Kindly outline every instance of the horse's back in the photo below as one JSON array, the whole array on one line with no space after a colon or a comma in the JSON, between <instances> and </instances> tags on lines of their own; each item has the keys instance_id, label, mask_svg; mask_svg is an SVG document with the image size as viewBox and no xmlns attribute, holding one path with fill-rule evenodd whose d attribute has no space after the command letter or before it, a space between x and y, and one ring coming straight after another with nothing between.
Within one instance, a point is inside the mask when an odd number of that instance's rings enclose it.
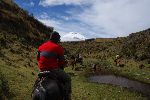
<instances>
[{"instance_id":1,"label":"horse's back","mask_svg":"<svg viewBox=\"0 0 150 100\"><path fill-rule=\"evenodd\" d=\"M47 83L45 84L46 88L45 86L47 93L47 99L45 100L62 100L62 96L63 94L62 93L61 86L58 85L62 85L55 80L49 79Z\"/></svg>"},{"instance_id":2,"label":"horse's back","mask_svg":"<svg viewBox=\"0 0 150 100\"><path fill-rule=\"evenodd\" d=\"M62 99L63 97L62 91L60 87L61 86L59 86L57 81L56 80L50 79L49 78L45 80L41 83L41 86L40 86L34 90L33 95L33 100L64 100Z\"/></svg>"}]
</instances>

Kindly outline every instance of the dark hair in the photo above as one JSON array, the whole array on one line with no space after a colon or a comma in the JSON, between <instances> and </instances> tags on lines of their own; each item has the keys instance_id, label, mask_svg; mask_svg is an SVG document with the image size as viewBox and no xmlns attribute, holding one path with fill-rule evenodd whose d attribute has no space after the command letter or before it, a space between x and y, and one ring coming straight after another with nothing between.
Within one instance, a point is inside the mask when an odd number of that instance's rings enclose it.
<instances>
[{"instance_id":1,"label":"dark hair","mask_svg":"<svg viewBox=\"0 0 150 100\"><path fill-rule=\"evenodd\" d=\"M56 43L60 42L60 36L58 32L54 31L50 34L50 40Z\"/></svg>"}]
</instances>

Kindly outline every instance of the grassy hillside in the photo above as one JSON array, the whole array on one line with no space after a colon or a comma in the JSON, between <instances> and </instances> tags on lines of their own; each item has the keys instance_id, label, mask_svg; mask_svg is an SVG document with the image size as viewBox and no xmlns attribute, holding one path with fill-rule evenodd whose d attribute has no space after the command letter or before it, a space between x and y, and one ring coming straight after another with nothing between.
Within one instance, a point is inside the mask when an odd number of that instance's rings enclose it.
<instances>
[{"instance_id":1,"label":"grassy hillside","mask_svg":"<svg viewBox=\"0 0 150 100\"><path fill-rule=\"evenodd\" d=\"M21 96L23 97L22 95L30 95L30 92L27 92L32 89L33 77L35 73L34 71L35 69L37 72L36 66L37 68L36 59L36 53L37 49L36 48L42 41L46 40L49 34L49 33L53 31L53 27L47 27L32 16L28 14L28 12L24 10L17 5L11 0L0 0L0 98L1 100L14 97L20 97L16 95L18 95L22 94ZM24 83L28 84L24 89ZM21 97L20 99L17 100L21 100ZM26 81L28 82L23 82Z\"/></svg>"},{"instance_id":2,"label":"grassy hillside","mask_svg":"<svg viewBox=\"0 0 150 100\"><path fill-rule=\"evenodd\" d=\"M0 40L1 44L7 43L7 41L6 39L11 37L11 35L15 36L17 40L19 40L24 43L25 41L29 46L30 43L35 44L40 41L41 41L46 38L47 35L51 32L52 32L53 28L52 27L48 27L43 24L36 19L31 15L29 15L27 11L25 11L19 7L14 3L9 0L1 0L0 3L0 30L1 36Z\"/></svg>"},{"instance_id":3,"label":"grassy hillside","mask_svg":"<svg viewBox=\"0 0 150 100\"><path fill-rule=\"evenodd\" d=\"M123 88L109 85L89 83L84 75L93 73L91 70L91 64L96 62L98 68L97 72L93 74L115 74L123 76L136 80L148 83L150 83L150 75L149 70L150 72L149 56L149 50L150 48L149 43L150 33L149 35L150 29L132 34L127 37L116 38L112 39L103 39L99 38L94 41L77 42L63 43L60 44L66 49L68 56L72 55L76 55L79 53L83 54L84 60L84 71L72 71L70 65L65 70L69 73L73 73L72 79L72 83L73 92L72 94L73 100L84 100L82 99L91 100L102 100L106 99L123 100L146 100L148 99L139 93ZM1 0L0 3L0 64L0 100L29 100L32 98L30 97L32 90L32 86L37 75L38 71L36 58L37 46L41 43L47 39L49 33L53 31L53 28L45 26L26 11L21 8L10 0ZM116 54L122 55L123 63L126 65L123 67L119 67L114 64L114 59ZM139 67L142 63L145 67L141 69ZM75 67L81 67L79 64Z\"/></svg>"},{"instance_id":4,"label":"grassy hillside","mask_svg":"<svg viewBox=\"0 0 150 100\"><path fill-rule=\"evenodd\" d=\"M35 75L37 75L37 70L36 70L32 68L27 68L23 66L17 67L13 66L9 66L4 63L1 62L0 65L0 69L3 76L3 78L1 78L2 83L3 85L2 89L0 93L2 93L1 100L8 100L6 99L11 100L30 100L31 98L32 87L35 79ZM6 83L8 84L3 84Z\"/></svg>"},{"instance_id":5,"label":"grassy hillside","mask_svg":"<svg viewBox=\"0 0 150 100\"><path fill-rule=\"evenodd\" d=\"M95 57L96 54L97 58L100 58L100 56L116 56L114 55L118 54L128 59L133 59L137 61L147 61L144 63L150 63L150 29L148 29L146 30L135 33L133 33L126 37L120 37L112 39L113 38L98 38L92 41L68 43L62 43L62 44L68 51L72 51L72 54L83 53L83 55L85 55Z\"/></svg>"},{"instance_id":6,"label":"grassy hillside","mask_svg":"<svg viewBox=\"0 0 150 100\"><path fill-rule=\"evenodd\" d=\"M96 38L95 41L98 42L111 42L115 39L113 38Z\"/></svg>"},{"instance_id":7,"label":"grassy hillside","mask_svg":"<svg viewBox=\"0 0 150 100\"><path fill-rule=\"evenodd\" d=\"M130 34L125 40L124 44L123 42L123 47L121 51L122 51L122 54L128 57L133 58L137 60L148 60L148 63L150 63L149 60L150 62L150 40L149 42L150 38L150 29L145 30L140 32Z\"/></svg>"}]
</instances>

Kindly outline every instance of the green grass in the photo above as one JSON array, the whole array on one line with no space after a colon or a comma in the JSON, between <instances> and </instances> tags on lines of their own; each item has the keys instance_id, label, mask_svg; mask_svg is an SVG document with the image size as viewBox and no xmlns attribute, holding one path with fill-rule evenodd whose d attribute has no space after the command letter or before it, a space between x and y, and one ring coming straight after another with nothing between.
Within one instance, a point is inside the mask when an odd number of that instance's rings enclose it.
<instances>
[{"instance_id":1,"label":"green grass","mask_svg":"<svg viewBox=\"0 0 150 100\"><path fill-rule=\"evenodd\" d=\"M137 62L133 60L131 60L131 59L127 61L128 60L124 61L125 66L123 67L117 67L114 62L112 58L110 58L102 60L100 59L86 58L84 63L86 67L87 65L89 70L90 69L92 69L88 66L91 66L92 63L98 64L97 69L98 67L98 69L97 73L102 74L114 74L119 76L123 76L133 80L142 81L140 82L150 83L150 68L148 66L150 65L144 65L147 66L142 69L139 68L139 66L141 63L142 62ZM87 73L89 73L88 71Z\"/></svg>"},{"instance_id":2,"label":"green grass","mask_svg":"<svg viewBox=\"0 0 150 100\"><path fill-rule=\"evenodd\" d=\"M72 71L71 68L66 68L66 71L70 73L74 73L76 75L72 76L72 100L147 100L147 98L146 97L142 97L142 95L141 94L134 91L131 91L125 88L119 87L120 86L115 86L103 84L92 83L88 82L86 78L84 76L84 72L80 71L76 72L78 71Z\"/></svg>"},{"instance_id":3,"label":"green grass","mask_svg":"<svg viewBox=\"0 0 150 100\"><path fill-rule=\"evenodd\" d=\"M142 96L141 94L134 91L131 91L125 88L124 88L117 86L108 85L104 84L100 84L92 83L88 82L86 78L85 77L85 71L72 71L70 66L65 69L67 73L74 73L74 75L72 77L72 100L111 100L147 100L147 98ZM1 62L0 66L0 70L4 76L4 77L8 82L8 84L10 89L10 93L13 94L10 98L12 98L9 100L30 100L31 98L31 93L33 84L38 71L37 72L37 68L30 68L22 66L18 67L10 66L5 65L5 63ZM32 73L35 73L35 75L32 75Z\"/></svg>"},{"instance_id":4,"label":"green grass","mask_svg":"<svg viewBox=\"0 0 150 100\"><path fill-rule=\"evenodd\" d=\"M147 83L150 83L150 68L146 67L142 69L139 68L139 65L142 63L138 62L137 62L133 60L124 61L126 62L124 64L126 65L123 67L119 67L115 66L113 60L112 59L108 59L108 61L111 65L110 69L107 70L112 71L117 74L123 76L128 77L128 78L136 80Z\"/></svg>"},{"instance_id":5,"label":"green grass","mask_svg":"<svg viewBox=\"0 0 150 100\"><path fill-rule=\"evenodd\" d=\"M0 71L0 100L2 100L6 98L9 98L11 93L9 92L9 88L7 80L4 78L2 73Z\"/></svg>"},{"instance_id":6,"label":"green grass","mask_svg":"<svg viewBox=\"0 0 150 100\"><path fill-rule=\"evenodd\" d=\"M34 83L35 75L32 75L32 72L36 74L36 71L35 73L34 69L23 67L23 66L19 68L17 68L10 66L4 65L0 65L0 69L1 73L5 76L4 77L8 82L10 90L10 94L11 93L14 95L10 97L11 99L12 100L30 100L31 98L31 94L33 83Z\"/></svg>"}]
</instances>

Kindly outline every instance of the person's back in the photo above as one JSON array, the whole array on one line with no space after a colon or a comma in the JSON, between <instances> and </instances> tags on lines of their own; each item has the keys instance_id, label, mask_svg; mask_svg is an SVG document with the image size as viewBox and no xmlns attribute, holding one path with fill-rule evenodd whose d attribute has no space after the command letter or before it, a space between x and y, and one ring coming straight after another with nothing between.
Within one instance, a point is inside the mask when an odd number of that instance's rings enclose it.
<instances>
[{"instance_id":1,"label":"person's back","mask_svg":"<svg viewBox=\"0 0 150 100\"><path fill-rule=\"evenodd\" d=\"M63 67L65 66L66 62L64 56L64 51L62 47L58 44L60 40L60 36L58 32L55 31L51 34L50 39L50 40L46 42L39 46L38 51L37 59L38 63L38 65L40 72L49 71L55 74L59 79L59 81L63 82L65 90L65 99L63 100L71 100L71 79L69 75L64 72Z\"/></svg>"},{"instance_id":2,"label":"person's back","mask_svg":"<svg viewBox=\"0 0 150 100\"><path fill-rule=\"evenodd\" d=\"M63 55L64 57L63 52L64 52L62 48L57 44L51 41L48 41L46 42L40 46L39 47L38 52L40 56L39 55L38 61L39 69L42 71L50 70L60 68L58 67L62 65L66 62L61 62L60 64L60 61L58 63L58 59L61 60L62 59L63 61Z\"/></svg>"}]
</instances>

